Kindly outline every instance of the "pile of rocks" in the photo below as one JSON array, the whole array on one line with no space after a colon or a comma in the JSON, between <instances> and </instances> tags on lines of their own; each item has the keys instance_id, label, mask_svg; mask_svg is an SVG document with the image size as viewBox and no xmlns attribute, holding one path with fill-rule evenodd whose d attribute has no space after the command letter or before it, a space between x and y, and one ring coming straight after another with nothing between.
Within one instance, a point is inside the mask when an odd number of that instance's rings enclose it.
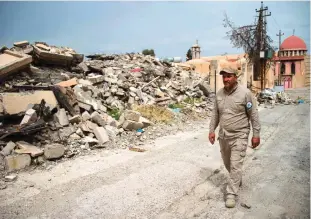
<instances>
[{"instance_id":1,"label":"pile of rocks","mask_svg":"<svg viewBox=\"0 0 311 219\"><path fill-rule=\"evenodd\" d=\"M170 63L160 62L150 56L146 56L138 54L127 54L123 55L109 55L87 56L92 59L79 64L80 69L86 74L86 79L79 80L79 85L73 89L82 95L82 87L89 88L92 92L94 98L101 98L106 106L120 109L124 109L129 104L152 104L165 105L172 103L180 102L188 98L201 98L206 99L210 92L209 86L194 72L189 71L185 71L178 67L173 67ZM205 106L203 100L201 106Z\"/></svg>"},{"instance_id":2,"label":"pile of rocks","mask_svg":"<svg viewBox=\"0 0 311 219\"><path fill-rule=\"evenodd\" d=\"M122 55L91 55L86 58L90 58L72 69L71 72L48 68L31 66L30 72L23 72L10 80L5 81L2 91L17 91L22 94L27 90L48 90L44 95L53 93L57 101L49 100L44 96L36 102L31 97L32 101L17 113L23 114L17 129L12 128L12 124L3 123L0 127L0 137L1 143L6 169L11 171L23 168L31 163L41 163L45 160L56 159L64 156L68 157L99 147L106 147L111 143L119 142L116 137L127 136L128 131L135 131L133 136L139 137L152 123L139 112L132 110L134 105L157 105L161 107L177 104L181 104L198 112L211 111L211 103L208 98L211 92L207 83L197 74L191 71L185 71L179 67L173 66L169 63L157 61L154 57L137 54L124 54ZM10 97L0 93L0 110L2 105L3 111L1 116L13 116L4 114L10 111L2 101L9 101ZM10 141L10 135L16 133L16 129L23 137L31 135L30 139L26 140ZM59 75L59 77L39 77L46 74L53 75ZM53 105L54 101L58 104Z\"/></svg>"}]
</instances>

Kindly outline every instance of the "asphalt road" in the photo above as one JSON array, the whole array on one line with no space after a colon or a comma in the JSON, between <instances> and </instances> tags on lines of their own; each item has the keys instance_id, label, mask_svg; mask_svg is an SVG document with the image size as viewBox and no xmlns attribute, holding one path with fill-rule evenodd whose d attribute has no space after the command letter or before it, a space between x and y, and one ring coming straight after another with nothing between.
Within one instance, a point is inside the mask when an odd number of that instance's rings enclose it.
<instances>
[{"instance_id":1,"label":"asphalt road","mask_svg":"<svg viewBox=\"0 0 311 219\"><path fill-rule=\"evenodd\" d=\"M104 151L98 151L93 155L81 157L61 163L46 171L37 170L32 172L20 173L17 181L4 190L0 190L0 218L108 218L208 218L212 219L241 218L249 219L254 218L309 218L310 196L309 184L310 180L309 164L310 150L310 118L309 103L296 106L286 105L260 111L260 118L262 125L262 144L258 150L248 149L248 159L245 164L245 171L243 177L243 185L237 207L233 209L226 209L223 200L223 191L227 175L222 165L218 144L213 146L208 143L207 130L208 124L198 127L194 124L194 131L160 138L153 145L145 145L147 151L142 153L126 150ZM242 207L240 203L250 205L250 209Z\"/></svg>"}]
</instances>

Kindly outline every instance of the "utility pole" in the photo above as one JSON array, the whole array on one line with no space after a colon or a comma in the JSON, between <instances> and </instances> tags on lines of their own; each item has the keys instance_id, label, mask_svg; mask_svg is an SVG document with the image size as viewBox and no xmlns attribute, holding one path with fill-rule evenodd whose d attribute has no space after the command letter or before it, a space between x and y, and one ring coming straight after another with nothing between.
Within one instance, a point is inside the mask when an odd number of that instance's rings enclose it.
<instances>
[{"instance_id":1,"label":"utility pole","mask_svg":"<svg viewBox=\"0 0 311 219\"><path fill-rule=\"evenodd\" d=\"M267 63L265 55L267 43L266 40L266 24L267 26L266 18L267 16L271 16L271 12L270 11L268 15L266 12L268 9L268 7L264 7L263 4L263 2L261 2L261 7L258 11L256 8L256 12L260 13L259 14L258 18L259 16L257 27L257 53L259 58L260 58L259 63L257 63L257 72L260 73L261 86L261 90L265 88L266 70L266 65ZM260 53L263 52L265 52L264 53L263 57L260 57Z\"/></svg>"},{"instance_id":2,"label":"utility pole","mask_svg":"<svg viewBox=\"0 0 311 219\"><path fill-rule=\"evenodd\" d=\"M281 43L281 37L285 34L280 30L279 29L279 34L277 34L275 35L279 37L279 48L278 57L280 57ZM279 87L281 84L281 64L280 60L279 60L278 79L277 83Z\"/></svg>"},{"instance_id":3,"label":"utility pole","mask_svg":"<svg viewBox=\"0 0 311 219\"><path fill-rule=\"evenodd\" d=\"M279 30L279 34L277 34L275 35L279 37L279 49L280 51L281 42L281 38L284 34L285 33L280 33L283 31Z\"/></svg>"}]
</instances>

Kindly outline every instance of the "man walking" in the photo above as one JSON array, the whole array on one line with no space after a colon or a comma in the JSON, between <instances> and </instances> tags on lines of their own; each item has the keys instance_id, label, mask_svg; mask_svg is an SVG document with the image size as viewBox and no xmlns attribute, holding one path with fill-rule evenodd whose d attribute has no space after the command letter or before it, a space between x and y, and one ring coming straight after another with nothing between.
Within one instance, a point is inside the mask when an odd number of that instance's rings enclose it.
<instances>
[{"instance_id":1,"label":"man walking","mask_svg":"<svg viewBox=\"0 0 311 219\"><path fill-rule=\"evenodd\" d=\"M215 129L219 126L219 139L221 155L225 166L229 173L229 181L226 190L226 201L225 203L226 207L231 208L235 207L235 199L242 182L242 168L248 144L248 138L250 131L250 120L253 128L252 144L252 148L256 148L260 143L260 126L257 107L256 103L250 90L239 85L237 79L237 70L231 67L223 68L220 73L223 77L224 88L221 89L217 92L209 128L209 140L213 145L215 141Z\"/></svg>"}]
</instances>

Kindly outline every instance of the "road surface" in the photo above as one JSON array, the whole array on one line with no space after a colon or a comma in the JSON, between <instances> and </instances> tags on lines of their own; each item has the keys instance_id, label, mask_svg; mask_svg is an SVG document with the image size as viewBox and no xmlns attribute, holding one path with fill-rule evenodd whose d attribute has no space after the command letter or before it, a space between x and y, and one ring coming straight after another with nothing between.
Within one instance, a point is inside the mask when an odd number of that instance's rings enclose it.
<instances>
[{"instance_id":1,"label":"road surface","mask_svg":"<svg viewBox=\"0 0 311 219\"><path fill-rule=\"evenodd\" d=\"M223 194L227 175L221 161L218 142L214 147L208 143L208 123L191 132L186 132L160 138L152 145L145 145L147 152L141 153L127 150L99 151L95 154L77 158L61 163L46 171L36 170L32 172L20 173L17 181L4 190L0 190L0 218L41 218L117 218L159 218L163 219L178 218L240 219L289 218L309 218L310 196L309 186L310 180L309 162L310 152L310 118L309 103L300 105L279 105L272 109L264 109L259 113L262 126L262 144L258 150L247 149L248 158L245 164L245 171L243 175L243 185L237 207L233 209L226 209L224 205ZM242 207L241 202L250 205L250 209Z\"/></svg>"}]
</instances>

